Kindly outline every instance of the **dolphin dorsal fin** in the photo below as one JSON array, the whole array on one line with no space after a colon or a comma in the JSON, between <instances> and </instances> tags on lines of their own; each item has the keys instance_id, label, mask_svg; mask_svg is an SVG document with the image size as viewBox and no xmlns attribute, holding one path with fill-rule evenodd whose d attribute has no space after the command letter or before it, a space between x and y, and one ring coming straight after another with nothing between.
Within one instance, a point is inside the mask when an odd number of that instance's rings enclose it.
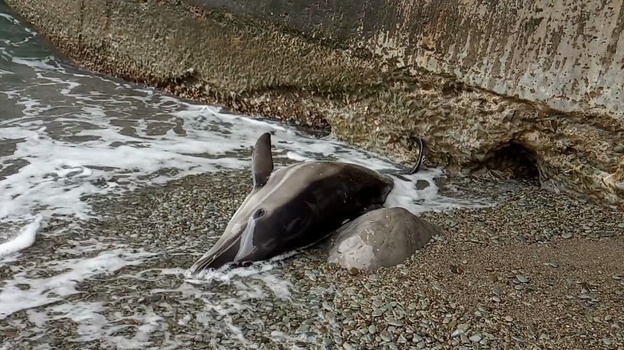
<instances>
[{"instance_id":1,"label":"dolphin dorsal fin","mask_svg":"<svg viewBox=\"0 0 624 350\"><path fill-rule=\"evenodd\" d=\"M270 133L263 133L258 139L254 148L252 156L252 175L254 188L261 187L266 184L267 181L274 168L274 164L272 158Z\"/></svg>"}]
</instances>

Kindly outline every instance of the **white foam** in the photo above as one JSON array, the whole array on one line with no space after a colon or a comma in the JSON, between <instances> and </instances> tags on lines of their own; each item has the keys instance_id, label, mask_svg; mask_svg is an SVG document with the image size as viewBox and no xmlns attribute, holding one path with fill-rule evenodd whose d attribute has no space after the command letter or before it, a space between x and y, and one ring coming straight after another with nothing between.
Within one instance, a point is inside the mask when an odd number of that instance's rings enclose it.
<instances>
[{"instance_id":1,"label":"white foam","mask_svg":"<svg viewBox=\"0 0 624 350\"><path fill-rule=\"evenodd\" d=\"M66 297L79 292L75 288L76 284L99 274L113 272L125 266L141 264L144 258L155 254L144 252L130 252L124 249L116 249L101 253L95 257L83 259L73 259L52 261L37 267L33 270L18 272L13 275L11 279L7 279L0 293L0 320L18 311L48 304L62 300ZM35 271L57 272L54 276L41 278L28 277ZM23 286L29 286L24 291Z\"/></svg>"},{"instance_id":2,"label":"white foam","mask_svg":"<svg viewBox=\"0 0 624 350\"><path fill-rule=\"evenodd\" d=\"M157 331L164 331L166 327L163 318L154 312L150 306L133 308L133 314L125 315L110 319L103 315L106 308L101 302L78 302L71 304L60 304L51 306L46 314L30 312L30 321L34 322L33 317L37 320L40 327L51 321L69 318L77 325L76 332L78 337L68 337L67 342L85 342L96 341L104 339L106 343L117 349L139 349L151 345L150 336ZM139 325L130 337L116 335L119 331L129 328L126 326L113 324L123 320L130 320Z\"/></svg>"},{"instance_id":3,"label":"white foam","mask_svg":"<svg viewBox=\"0 0 624 350\"><path fill-rule=\"evenodd\" d=\"M5 13L0 13L0 18L4 19L8 21L12 24L15 25L19 25L19 21L17 19L10 15Z\"/></svg>"},{"instance_id":4,"label":"white foam","mask_svg":"<svg viewBox=\"0 0 624 350\"><path fill-rule=\"evenodd\" d=\"M282 261L291 257L300 254L306 247L289 251L266 260L252 262L247 266L233 267L229 265L225 265L217 269L212 269L202 270L194 275L189 268L184 271L184 276L187 282L199 284L209 282L216 281L229 283L234 279L240 277L248 277L264 279L263 273L270 271L276 267L278 262ZM285 298L290 298L286 285L276 286L276 293Z\"/></svg>"},{"instance_id":5,"label":"white foam","mask_svg":"<svg viewBox=\"0 0 624 350\"><path fill-rule=\"evenodd\" d=\"M36 236L37 232L41 227L41 223L43 218L41 215L37 215L31 223L21 228L19 233L13 238L7 242L0 244L0 258L5 256L19 251L26 248L30 247L35 241Z\"/></svg>"},{"instance_id":6,"label":"white foam","mask_svg":"<svg viewBox=\"0 0 624 350\"><path fill-rule=\"evenodd\" d=\"M54 305L49 308L50 317L46 314L41 314L37 315L38 323L40 327L45 325L46 322L57 320L64 318L69 318L78 325L76 331L80 336L82 341L93 341L101 338L104 329L108 321L102 314L105 310L104 304L97 302L84 302L80 301L72 304L64 304ZM69 341L76 341L80 339L70 338ZM29 320L33 321L32 314Z\"/></svg>"},{"instance_id":7,"label":"white foam","mask_svg":"<svg viewBox=\"0 0 624 350\"><path fill-rule=\"evenodd\" d=\"M202 300L204 304L203 310L187 314L183 309L177 320L178 324L185 325L193 321L200 323L208 330L215 330L237 340L247 348L257 348L257 345L246 339L240 327L244 325L236 322L233 316L238 316L243 312L253 312L255 305L259 305L257 301L266 299L271 301L275 298L291 299L290 290L293 284L271 274L274 265L267 262L260 262L250 267L231 269L227 272L215 273L209 278L213 286L227 287L219 297L215 292L202 290L198 287L208 280L197 281L188 280L172 289L158 288L150 290L151 295L160 294L169 294L183 300ZM183 269L149 269L131 275L125 274L119 277L124 278L134 278L138 280L158 280L163 276L174 275L182 277L187 271ZM244 317L242 322L263 325L267 320L259 318L251 319ZM228 349L215 343L213 347ZM110 336L102 335L110 343ZM281 337L273 335L272 339L277 340ZM214 314L219 315L220 319L215 319ZM146 273L149 273L149 277L145 277ZM188 308L193 311L197 308ZM239 323L241 318L237 317Z\"/></svg>"},{"instance_id":8,"label":"white foam","mask_svg":"<svg viewBox=\"0 0 624 350\"><path fill-rule=\"evenodd\" d=\"M261 261L259 262L255 262L249 266L241 267L236 267L224 266L218 269L203 270L195 275L192 275L188 269L185 272L186 281L190 283L199 283L199 284L211 281L215 281L229 283L235 278L240 277L248 277L272 270L276 266L270 263L273 261Z\"/></svg>"},{"instance_id":9,"label":"white foam","mask_svg":"<svg viewBox=\"0 0 624 350\"><path fill-rule=\"evenodd\" d=\"M384 206L388 208L397 207L402 207L417 215L424 212L431 211L443 211L456 208L479 208L490 207L494 205L490 200L482 199L466 199L444 196L439 193L439 188L434 182L435 179L444 175L441 169L421 169L421 170L415 174L401 176L411 181L407 181L394 177L394 187L388 196ZM429 184L420 190L416 185L419 180Z\"/></svg>"}]
</instances>

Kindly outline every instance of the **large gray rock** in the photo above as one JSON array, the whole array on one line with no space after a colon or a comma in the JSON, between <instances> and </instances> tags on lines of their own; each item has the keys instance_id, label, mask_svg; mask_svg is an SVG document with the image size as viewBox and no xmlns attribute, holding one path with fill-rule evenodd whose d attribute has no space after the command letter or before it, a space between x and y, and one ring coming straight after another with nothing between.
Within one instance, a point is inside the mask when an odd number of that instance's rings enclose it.
<instances>
[{"instance_id":1,"label":"large gray rock","mask_svg":"<svg viewBox=\"0 0 624 350\"><path fill-rule=\"evenodd\" d=\"M404 208L394 207L396 208L383 208L371 211L344 225L333 234L327 242L328 252L328 263L335 263L347 269L372 270L382 267L390 267L401 263L411 256L415 251L423 247L435 235L441 233L438 227L416 216Z\"/></svg>"}]
</instances>

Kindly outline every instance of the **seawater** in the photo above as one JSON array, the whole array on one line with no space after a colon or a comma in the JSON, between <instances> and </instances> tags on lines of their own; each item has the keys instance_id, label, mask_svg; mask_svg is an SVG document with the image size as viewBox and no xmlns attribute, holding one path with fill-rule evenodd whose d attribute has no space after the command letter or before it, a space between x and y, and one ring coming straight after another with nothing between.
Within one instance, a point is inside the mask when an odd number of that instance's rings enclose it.
<instances>
[{"instance_id":1,"label":"seawater","mask_svg":"<svg viewBox=\"0 0 624 350\"><path fill-rule=\"evenodd\" d=\"M298 161L329 159L351 162L386 171L399 170L396 165L381 157L349 147L329 137L315 138L280 124L226 113L217 107L186 102L150 88L83 71L66 62L33 31L22 23L0 1L0 268L6 267L12 270L12 279L0 282L0 321L18 311L29 310L32 319L45 334L46 322L53 318L67 317L84 323L83 341L99 339L119 348L143 347L148 344L139 340L114 337L106 330L106 319L100 316L104 305L65 301L67 297L77 293L76 285L102 273L115 271L129 265L139 265L154 254L150 252L125 249L124 242L100 242L96 235L76 248L99 254L89 257L54 261L35 266L29 263L28 248L36 243L42 229L52 217L62 217L70 223L98 217L84 198L91 194L116 195L146 186L159 185L180 177L226 169L248 169L250 165L248 150L262 132L272 132L277 165L286 158ZM387 206L403 206L415 213L466 206L480 206L485 204L440 196L433 180L443 175L441 169L424 169L409 178L428 180L432 185L418 192L412 183L399 181L388 201ZM272 264L266 264L211 277L223 280L253 278L264 280L279 297L289 297L288 281L278 281L270 272ZM160 273L178 275L181 280L188 265ZM145 323L144 331L148 333L152 315L144 315L136 321ZM46 272L47 278L34 277L34 270ZM62 236L63 229L44 233ZM21 290L20 285L29 285L28 290Z\"/></svg>"}]
</instances>

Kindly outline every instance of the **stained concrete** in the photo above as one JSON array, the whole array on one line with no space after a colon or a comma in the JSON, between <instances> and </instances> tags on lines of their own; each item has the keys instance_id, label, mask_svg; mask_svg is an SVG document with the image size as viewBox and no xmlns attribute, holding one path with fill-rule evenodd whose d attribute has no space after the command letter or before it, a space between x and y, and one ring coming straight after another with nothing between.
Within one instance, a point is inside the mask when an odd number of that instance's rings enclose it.
<instances>
[{"instance_id":1,"label":"stained concrete","mask_svg":"<svg viewBox=\"0 0 624 350\"><path fill-rule=\"evenodd\" d=\"M421 67L436 73L453 74L463 82L506 95L541 101L561 111L598 111L624 117L624 84L620 81L624 74L624 6L622 2L606 0L581 3L575 0L544 1L532 0L522 2L493 0L435 1L373 0L356 2L298 1L190 0L209 9L222 9L279 24L308 36L315 35L338 43L345 48L360 48L360 54L373 55L388 61L394 60L397 67Z\"/></svg>"},{"instance_id":2,"label":"stained concrete","mask_svg":"<svg viewBox=\"0 0 624 350\"><path fill-rule=\"evenodd\" d=\"M492 175L538 174L543 185L554 190L586 195L607 204L624 205L624 111L621 102L624 77L624 8L621 2L603 1L586 2L529 0L522 2L507 0L456 1L365 0L360 2L286 1L152 0L148 1L12 0L6 1L79 65L123 78L144 82L188 98L223 105L243 114L259 114L318 127L329 127L338 138L409 163L415 158L408 148L410 135L422 136L427 142L430 165L446 166L451 172L477 170L486 165Z\"/></svg>"}]
</instances>

